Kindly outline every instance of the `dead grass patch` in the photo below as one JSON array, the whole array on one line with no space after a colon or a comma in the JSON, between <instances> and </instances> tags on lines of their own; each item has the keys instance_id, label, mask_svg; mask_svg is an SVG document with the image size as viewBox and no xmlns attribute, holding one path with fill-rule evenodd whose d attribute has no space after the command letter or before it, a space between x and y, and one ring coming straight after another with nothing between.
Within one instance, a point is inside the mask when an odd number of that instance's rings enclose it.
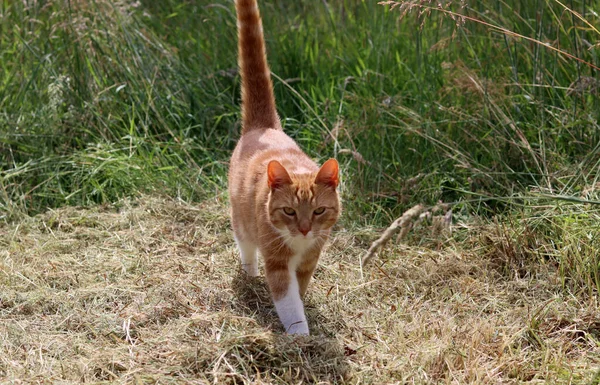
<instances>
[{"instance_id":1,"label":"dead grass patch","mask_svg":"<svg viewBox=\"0 0 600 385\"><path fill-rule=\"evenodd\" d=\"M359 261L367 247L350 232L340 229L330 244L315 275L306 303L313 335L302 339L283 335L263 279L251 279L239 273L237 257L229 228L227 206L217 199L196 205L145 196L138 200L86 209L68 208L55 210L0 230L0 377L10 382L223 383L402 383L507 384L528 383L579 384L592 383L600 365L600 322L596 298L581 298L561 289L551 269L539 269L533 274L506 274L497 267L503 233L474 227L433 246L387 245L375 261L361 272ZM488 231L491 244L482 241L481 232Z\"/></svg>"}]
</instances>

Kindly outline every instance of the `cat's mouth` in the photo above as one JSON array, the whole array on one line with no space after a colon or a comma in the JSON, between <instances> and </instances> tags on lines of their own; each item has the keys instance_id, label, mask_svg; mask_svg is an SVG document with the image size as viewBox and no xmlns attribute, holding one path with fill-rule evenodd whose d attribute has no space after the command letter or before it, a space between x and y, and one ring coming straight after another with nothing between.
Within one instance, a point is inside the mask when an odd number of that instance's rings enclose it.
<instances>
[{"instance_id":1,"label":"cat's mouth","mask_svg":"<svg viewBox=\"0 0 600 385\"><path fill-rule=\"evenodd\" d=\"M293 231L287 230L284 232L282 232L283 240L284 238L286 244L293 250L298 253L302 253L307 250L314 246L316 239L315 233L312 230L306 233L305 235L298 231Z\"/></svg>"},{"instance_id":2,"label":"cat's mouth","mask_svg":"<svg viewBox=\"0 0 600 385\"><path fill-rule=\"evenodd\" d=\"M314 233L311 231L305 234L304 234L300 232L296 232L290 233L290 236L293 240L298 241L308 241L314 239Z\"/></svg>"}]
</instances>

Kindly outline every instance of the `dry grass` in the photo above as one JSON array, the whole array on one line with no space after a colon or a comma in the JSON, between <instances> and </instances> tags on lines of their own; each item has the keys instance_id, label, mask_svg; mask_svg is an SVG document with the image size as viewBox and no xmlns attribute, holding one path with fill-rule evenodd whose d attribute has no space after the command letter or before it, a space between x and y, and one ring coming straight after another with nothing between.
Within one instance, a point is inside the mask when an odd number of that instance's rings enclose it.
<instances>
[{"instance_id":1,"label":"dry grass","mask_svg":"<svg viewBox=\"0 0 600 385\"><path fill-rule=\"evenodd\" d=\"M76 383L93 382L138 383L306 383L515 384L520 383L597 384L600 361L600 322L597 299L577 297L562 290L552 267L542 265L523 276L507 262L502 232L485 225L454 231L453 238L424 243L429 246L388 245L375 262L361 273L359 258L369 245L354 234L339 228L316 273L306 304L313 336L304 338L283 337L263 279L249 279L240 274L224 202L216 200L193 206L182 202L147 197L139 200L88 209L64 208L0 229L0 379L8 383ZM374 231L366 236L371 240L378 236Z\"/></svg>"}]
</instances>

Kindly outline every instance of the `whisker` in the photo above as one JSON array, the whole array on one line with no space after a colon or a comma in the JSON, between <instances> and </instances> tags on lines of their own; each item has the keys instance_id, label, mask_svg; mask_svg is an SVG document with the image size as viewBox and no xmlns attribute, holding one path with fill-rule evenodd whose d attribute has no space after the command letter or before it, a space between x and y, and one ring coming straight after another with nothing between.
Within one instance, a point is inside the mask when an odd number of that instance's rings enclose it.
<instances>
[{"instance_id":1,"label":"whisker","mask_svg":"<svg viewBox=\"0 0 600 385\"><path fill-rule=\"evenodd\" d=\"M280 245L273 251L278 252L285 246L287 246L288 241L291 239L289 235L284 233L279 233L272 239L268 240L266 244L262 246L267 247L273 246L272 245L277 242L280 242ZM262 239L268 236L272 238L273 234L264 234L258 239Z\"/></svg>"}]
</instances>

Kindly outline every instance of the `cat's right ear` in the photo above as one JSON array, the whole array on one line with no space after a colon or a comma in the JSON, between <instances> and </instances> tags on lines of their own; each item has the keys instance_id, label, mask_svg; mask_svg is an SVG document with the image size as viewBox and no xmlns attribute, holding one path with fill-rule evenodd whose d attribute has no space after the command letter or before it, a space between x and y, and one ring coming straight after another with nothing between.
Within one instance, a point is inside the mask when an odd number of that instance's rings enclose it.
<instances>
[{"instance_id":1,"label":"cat's right ear","mask_svg":"<svg viewBox=\"0 0 600 385\"><path fill-rule=\"evenodd\" d=\"M275 160L271 160L267 166L268 182L270 189L276 189L292 183L292 181L287 171L282 164Z\"/></svg>"}]
</instances>

